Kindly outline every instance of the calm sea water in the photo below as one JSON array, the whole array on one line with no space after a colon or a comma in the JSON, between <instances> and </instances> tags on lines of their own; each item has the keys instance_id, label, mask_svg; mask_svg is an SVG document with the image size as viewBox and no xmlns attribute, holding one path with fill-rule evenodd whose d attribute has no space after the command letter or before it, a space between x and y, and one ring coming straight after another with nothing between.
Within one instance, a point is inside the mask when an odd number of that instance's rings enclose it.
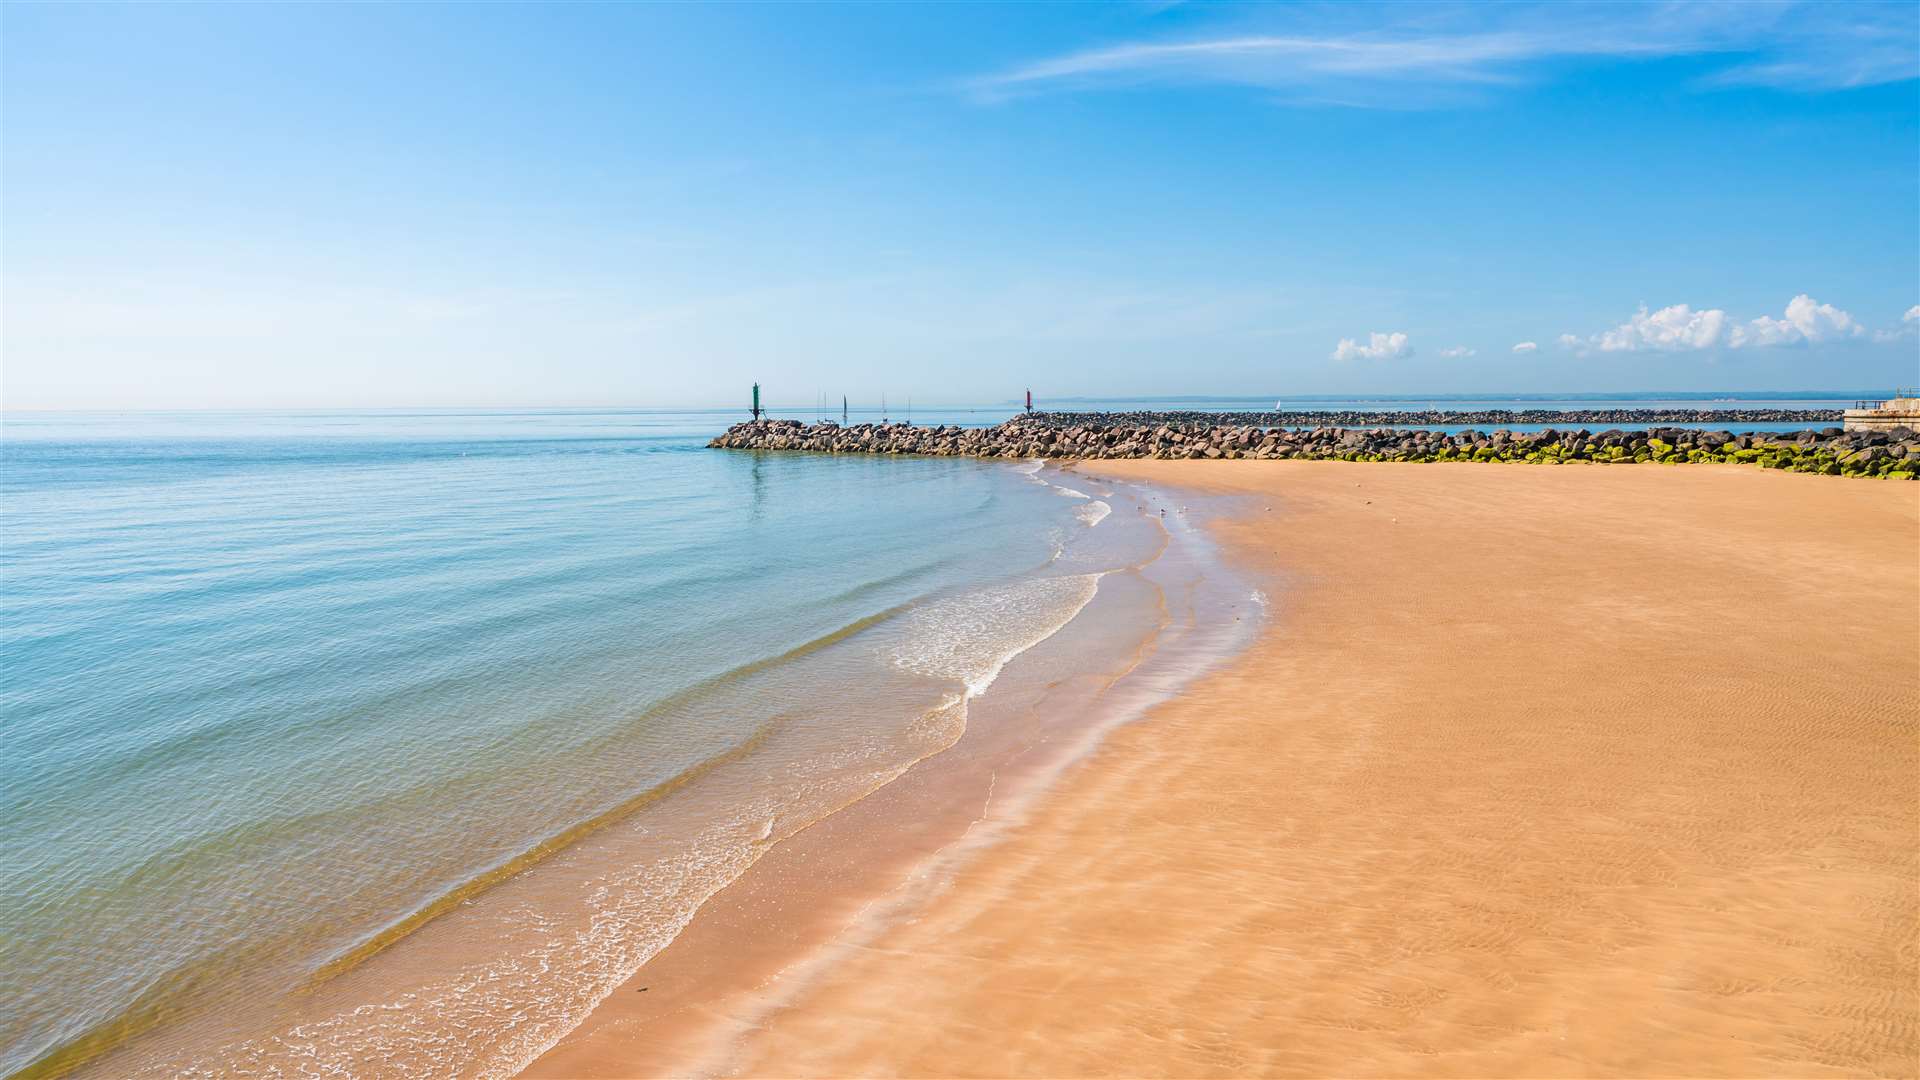
<instances>
[{"instance_id":1,"label":"calm sea water","mask_svg":"<svg viewBox=\"0 0 1920 1080\"><path fill-rule=\"evenodd\" d=\"M958 736L967 706L1011 657L1060 628L1093 597L1100 575L1157 549L1146 516L1005 462L735 454L703 447L735 414L560 410L10 415L0 425L0 988L0 1075L82 1064L105 1073L327 1075L381 1068L421 1075L507 1075L565 1030L768 845L873 789ZM914 413L916 422L997 423L1006 407Z\"/></svg>"},{"instance_id":2,"label":"calm sea water","mask_svg":"<svg viewBox=\"0 0 1920 1080\"><path fill-rule=\"evenodd\" d=\"M565 412L8 416L4 428L0 635L0 1073L288 994L355 960L589 826L754 748L784 745L780 792L747 791L730 824L755 841L864 790L940 744L957 700L1087 602L1091 578L1058 561L1065 537L1088 529L1086 505L1004 463L745 455L703 449L729 415ZM922 414L915 419L991 422L1006 413ZM674 869L730 856L718 841Z\"/></svg>"}]
</instances>

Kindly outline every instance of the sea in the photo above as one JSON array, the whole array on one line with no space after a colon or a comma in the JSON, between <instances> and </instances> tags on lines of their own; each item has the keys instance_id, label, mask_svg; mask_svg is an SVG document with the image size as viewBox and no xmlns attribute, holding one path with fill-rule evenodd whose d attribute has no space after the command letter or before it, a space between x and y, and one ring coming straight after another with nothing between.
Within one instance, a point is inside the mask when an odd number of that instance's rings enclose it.
<instances>
[{"instance_id":1,"label":"sea","mask_svg":"<svg viewBox=\"0 0 1920 1080\"><path fill-rule=\"evenodd\" d=\"M1098 484L1038 462L726 452L705 447L739 410L435 410L5 413L0 429L0 1075L511 1076L569 1031L765 850L953 745L1006 666L1066 627L1105 590L1117 648L1138 650L1169 625L1167 585L1141 573L1172 547L1214 588L1248 599L1166 493ZM1267 408L1267 398L1061 403L1064 408ZM1015 412L1009 404L914 411L914 423L996 424ZM1555 407L1537 400L1485 398L1445 407ZM1421 407L1378 399L1321 399L1314 407Z\"/></svg>"}]
</instances>

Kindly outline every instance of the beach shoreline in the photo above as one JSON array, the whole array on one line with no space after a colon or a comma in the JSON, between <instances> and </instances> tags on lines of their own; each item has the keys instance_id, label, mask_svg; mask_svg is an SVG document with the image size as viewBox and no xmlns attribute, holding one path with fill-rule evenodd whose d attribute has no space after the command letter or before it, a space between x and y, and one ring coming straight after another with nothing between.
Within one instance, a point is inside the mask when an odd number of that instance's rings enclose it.
<instances>
[{"instance_id":1,"label":"beach shoreline","mask_svg":"<svg viewBox=\"0 0 1920 1080\"><path fill-rule=\"evenodd\" d=\"M971 701L966 731L956 743L861 799L769 849L756 863L708 901L674 940L553 1048L517 1075L527 1077L702 1075L726 1072L737 1041L812 977L943 890L955 868L1019 823L1030 805L1108 735L1245 646L1263 613L1245 581L1220 562L1199 510L1153 488L1131 485L1123 497L1060 470L1048 470L1050 478L1094 489L1166 533L1165 545L1142 563L1105 574L1096 597L1072 622L1009 663L986 694ZM1114 634L1150 610L1155 625L1118 652Z\"/></svg>"},{"instance_id":2,"label":"beach shoreline","mask_svg":"<svg viewBox=\"0 0 1920 1080\"><path fill-rule=\"evenodd\" d=\"M858 497L887 501L885 521L862 519L858 502L814 498L800 480L847 485L862 474L858 464L798 458L769 462L703 452L687 456L751 483L752 513L731 550L760 563L753 526L764 528L768 542L817 531L820 572L761 575L766 587L700 597L687 593L702 615L733 610L742 622L709 655L658 651L659 633L630 624L593 638L606 652L636 657L640 670L618 672L610 686L629 687L650 671L711 662L709 675L635 713L606 708L568 717L555 738L577 741L587 720L627 721L619 738L601 743L589 767L554 768L539 787L569 798L597 775L646 779L644 770L622 767L616 750L662 771L704 738L722 751L529 848L492 875L457 877L446 901L402 908L391 932L343 939L379 947L316 950L280 992L241 993L242 971L203 981L241 1004L202 1009L191 995L159 1000L166 1022L64 1044L32 1068L75 1075L276 1074L295 1069L357 1075L512 1075L548 1049L683 929L708 898L764 854L844 828L813 829L929 758L943 758L954 739L1003 715L1009 734L1029 699L1088 696L1160 635L1165 602L1154 579L1167 555L1185 549L1131 494L1076 480L1070 488L1041 463L870 462L889 489L862 486ZM972 795L951 784L894 815L881 842L864 844L850 877L948 826L972 821L964 803L992 790L986 774ZM798 884L790 875L772 895L786 918L767 921L782 932L803 933ZM649 1002L674 1003L670 982L656 985ZM693 557L723 560L728 549L707 543ZM812 523L779 513L782 504L805 506ZM533 593L559 611L568 598ZM1003 773L1000 796L1019 787ZM1064 737L1064 722L1038 733ZM855 553L831 566L833 551Z\"/></svg>"},{"instance_id":3,"label":"beach shoreline","mask_svg":"<svg viewBox=\"0 0 1920 1080\"><path fill-rule=\"evenodd\" d=\"M1912 490L1712 465L1686 470L1435 470L1307 462L1150 462L1078 464L1097 477L1240 501L1214 530L1240 570L1275 599L1272 624L1246 652L1116 732L1036 800L1031 817L889 918L742 973L733 992L663 1021L629 1006L590 1021L523 1075L1317 1075L1907 1075L1920 1063L1914 1024L1920 767L1913 743L1920 698L1920 581L1911 555L1920 520ZM733 925L781 919L774 889Z\"/></svg>"}]
</instances>

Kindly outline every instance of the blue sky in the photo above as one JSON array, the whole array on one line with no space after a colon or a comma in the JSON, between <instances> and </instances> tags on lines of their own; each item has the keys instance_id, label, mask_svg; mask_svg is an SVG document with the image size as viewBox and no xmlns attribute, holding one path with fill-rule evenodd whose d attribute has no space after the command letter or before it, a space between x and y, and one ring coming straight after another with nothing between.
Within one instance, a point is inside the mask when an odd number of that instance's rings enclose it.
<instances>
[{"instance_id":1,"label":"blue sky","mask_svg":"<svg viewBox=\"0 0 1920 1080\"><path fill-rule=\"evenodd\" d=\"M1076 395L1868 388L1920 381L1920 10L1913 4L1301 5L42 5L1 7L0 397L7 408L409 405L684 405L732 402L756 378L777 402L810 403L816 392L954 402Z\"/></svg>"}]
</instances>

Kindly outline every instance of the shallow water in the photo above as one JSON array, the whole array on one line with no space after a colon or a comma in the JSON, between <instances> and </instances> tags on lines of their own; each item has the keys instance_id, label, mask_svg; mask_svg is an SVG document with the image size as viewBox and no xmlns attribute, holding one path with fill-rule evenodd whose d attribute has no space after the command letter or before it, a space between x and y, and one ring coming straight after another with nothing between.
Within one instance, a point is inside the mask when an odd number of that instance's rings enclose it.
<instances>
[{"instance_id":1,"label":"shallow water","mask_svg":"<svg viewBox=\"0 0 1920 1080\"><path fill-rule=\"evenodd\" d=\"M726 418L654 413L430 413L10 416L5 424L0 804L0 1073L119 1048L114 1067L292 1072L289 1054L324 1055L312 1030L294 1038L274 1024L315 1010L287 1005L352 982L368 959L412 938L581 838L675 797L671 826L629 833L629 879L595 884L604 902L565 929L622 941L592 963L628 967L755 850L945 745L1005 658L1055 630L1091 598L1102 559L1062 555L1096 530L1076 499L1006 463L718 453L702 446ZM530 946L502 968L472 967L449 931L444 964L417 968L511 1009L517 980L543 979L558 991L536 1007L561 1009L608 972L555 970L587 963L578 949L534 947L569 918L532 901L515 911L491 910L491 934ZM368 996L393 1024L355 1022L358 1060L445 1059L457 1018L425 1007L430 988L383 978ZM518 1053L503 1043L436 1072L486 1072Z\"/></svg>"}]
</instances>

